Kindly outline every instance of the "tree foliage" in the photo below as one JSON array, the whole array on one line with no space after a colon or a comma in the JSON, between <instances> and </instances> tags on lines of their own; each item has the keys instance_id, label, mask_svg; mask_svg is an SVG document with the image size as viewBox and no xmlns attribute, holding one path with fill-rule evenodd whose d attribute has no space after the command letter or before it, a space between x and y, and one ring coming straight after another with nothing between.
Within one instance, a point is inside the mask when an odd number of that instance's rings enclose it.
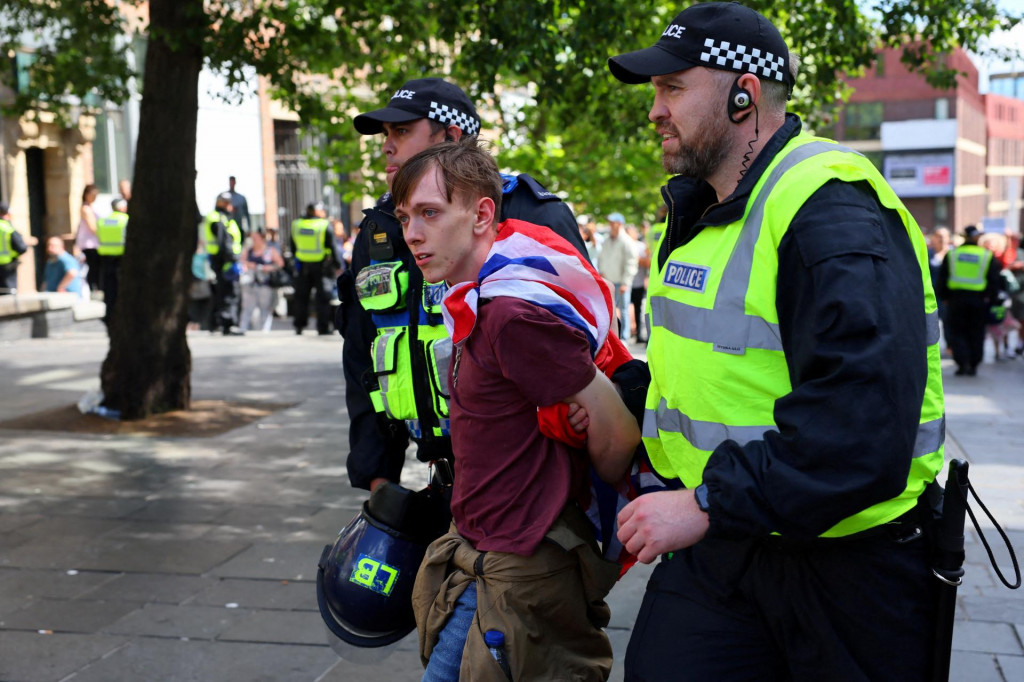
<instances>
[{"instance_id":1,"label":"tree foliage","mask_svg":"<svg viewBox=\"0 0 1024 682\"><path fill-rule=\"evenodd\" d=\"M203 49L208 64L235 82L245 81L244 66L252 66L271 80L275 96L296 110L307 127L325 134L329 142L318 152L321 165L345 173L378 168L375 144L359 139L349 122L354 111L381 104L404 79L435 74L453 78L479 102L504 167L534 173L584 211L604 212L614 208L649 214L658 202L656 186L660 177L657 142L646 119L650 88L621 86L606 71L607 56L651 45L682 5L656 0L481 0L475 4L422 0L252 0L245 2L207 1ZM803 63L792 108L812 124L828 119L847 94L838 74L856 74L873 62L876 47L901 47L905 63L940 88L953 85L956 74L941 57L957 46L977 51L983 38L995 30L1009 28L1016 19L1000 13L994 0L876 0L866 3L855 0L750 0L746 3L772 19ZM113 102L123 98L128 69L117 4L102 0L62 3L45 0L9 0L0 11L0 46L16 45L20 29L45 39L32 66L32 86L7 108L24 111L42 101L53 104L93 92ZM374 172L345 188L350 196L382 191L382 178ZM498 103L523 102L519 109L502 108Z\"/></svg>"},{"instance_id":2,"label":"tree foliage","mask_svg":"<svg viewBox=\"0 0 1024 682\"><path fill-rule=\"evenodd\" d=\"M269 79L274 96L292 108L308 128L325 136L317 160L324 166L358 179L341 188L350 196L384 191L378 144L357 135L350 121L355 112L381 106L406 79L439 74L457 82L476 100L504 167L532 173L574 203L577 211L601 215L616 209L635 219L654 215L662 174L658 142L646 117L652 92L649 86L623 86L606 70L607 57L653 44L672 17L686 5L654 0L481 0L474 4L427 0L150 0L154 23L138 26L128 19L147 5L141 0L5 0L0 6L0 50L9 56L27 45L33 53L28 83L17 84L14 71L0 74L0 82L14 89L14 96L0 101L3 113L18 115L44 108L60 114L89 104L88 93L110 102L124 101L131 72L128 37L138 30L160 41L165 68L173 68L176 59L192 62L197 51L208 67L224 73L229 84L243 84L250 68ZM985 37L1018 21L999 12L994 0L787 0L746 0L774 22L803 63L791 108L812 125L827 119L847 94L839 74L858 74L884 45L902 48L904 61L938 87L949 87L956 78L942 57L955 47L978 51ZM143 251L132 245L142 215L148 240L162 229L190 231L188 219L160 226L160 206L193 206L192 170L185 155L166 156L180 182L161 182L159 163L136 169L135 183L153 188L130 207L133 217L126 254L128 272L142 272ZM175 323L139 325L157 338L121 338L116 349L127 365L161 361L171 373L183 367L184 324L179 324L187 291L176 289L164 312L176 315ZM153 281L180 282L184 260L175 257L148 274ZM152 150L166 139L166 131L148 129L141 121L138 145ZM173 349L159 358L129 352L131 344ZM138 413L175 407L173 399L148 399ZM182 139L195 141L195 112L183 120ZM150 315L140 297L130 313L119 302L117 314ZM189 17L168 12L177 1L191 9ZM187 381L171 391L188 398ZM181 87L191 88L191 70L180 79ZM144 387L135 394L150 396L160 392ZM173 241L187 251L189 238Z\"/></svg>"}]
</instances>

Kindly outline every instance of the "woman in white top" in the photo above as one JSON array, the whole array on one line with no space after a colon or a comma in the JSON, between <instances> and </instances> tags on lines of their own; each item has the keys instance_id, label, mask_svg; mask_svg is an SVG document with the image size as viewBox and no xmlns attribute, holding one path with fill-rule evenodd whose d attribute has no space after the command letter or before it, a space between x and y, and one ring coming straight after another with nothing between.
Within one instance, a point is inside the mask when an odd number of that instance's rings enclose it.
<instances>
[{"instance_id":1,"label":"woman in white top","mask_svg":"<svg viewBox=\"0 0 1024 682\"><path fill-rule=\"evenodd\" d=\"M100 257L97 250L99 243L97 232L97 218L92 205L98 194L98 188L92 184L87 184L83 191L79 222L75 240L75 244L85 257L87 267L86 280L91 290L96 291L101 290L100 267Z\"/></svg>"}]
</instances>

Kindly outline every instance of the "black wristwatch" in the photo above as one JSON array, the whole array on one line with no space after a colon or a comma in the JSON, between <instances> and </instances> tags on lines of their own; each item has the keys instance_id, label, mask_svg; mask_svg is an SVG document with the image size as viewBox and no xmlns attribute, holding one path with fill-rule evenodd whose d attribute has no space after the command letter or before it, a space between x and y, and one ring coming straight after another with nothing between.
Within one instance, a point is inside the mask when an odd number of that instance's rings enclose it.
<instances>
[{"instance_id":1,"label":"black wristwatch","mask_svg":"<svg viewBox=\"0 0 1024 682\"><path fill-rule=\"evenodd\" d=\"M694 489L695 500L697 505L700 510L706 513L709 511L708 494L708 489L706 485L702 483L698 487Z\"/></svg>"}]
</instances>

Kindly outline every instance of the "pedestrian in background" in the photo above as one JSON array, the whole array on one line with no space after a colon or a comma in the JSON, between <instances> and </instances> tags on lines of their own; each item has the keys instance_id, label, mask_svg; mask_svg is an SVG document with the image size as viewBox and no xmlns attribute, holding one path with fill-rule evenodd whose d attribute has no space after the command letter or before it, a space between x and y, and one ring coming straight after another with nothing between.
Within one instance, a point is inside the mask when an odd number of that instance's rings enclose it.
<instances>
[{"instance_id":1,"label":"pedestrian in background","mask_svg":"<svg viewBox=\"0 0 1024 682\"><path fill-rule=\"evenodd\" d=\"M95 184L87 184L83 190L80 217L75 236L75 245L84 257L86 267L85 276L85 281L91 291L100 291L102 286L101 273L101 260L98 251L99 241L97 233L97 218L93 204L98 195L99 191Z\"/></svg>"},{"instance_id":2,"label":"pedestrian in background","mask_svg":"<svg viewBox=\"0 0 1024 682\"><path fill-rule=\"evenodd\" d=\"M630 323L628 313L631 287L638 268L638 259L633 242L623 230L625 219L621 213L616 212L608 215L609 231L607 237L603 240L598 254L597 265L598 272L611 283L616 310L619 337L624 340L629 340Z\"/></svg>"},{"instance_id":3,"label":"pedestrian in background","mask_svg":"<svg viewBox=\"0 0 1024 682\"><path fill-rule=\"evenodd\" d=\"M653 84L653 103L648 115L662 141L663 164L673 176L661 191L671 209L661 247L652 258L648 297L652 328L647 353L650 376L642 439L656 472L686 487L641 495L619 512L619 540L644 563L661 558L650 579L625 656L626 680L927 680L933 627L930 558L922 533L931 511L924 492L943 465L944 412L935 309L923 235L911 215L871 162L854 151L803 132L801 120L784 109L795 82L796 64L778 30L763 16L735 2L690 5L671 21L654 46L610 58L611 74L627 84Z\"/></svg>"},{"instance_id":4,"label":"pedestrian in background","mask_svg":"<svg viewBox=\"0 0 1024 682\"><path fill-rule=\"evenodd\" d=\"M250 234L251 244L245 251L241 261L243 269L242 301L240 327L242 331L249 331L254 313L259 316L254 329L269 333L272 325L275 294L272 280L274 273L284 267L283 256L274 248L269 246L263 233L258 230Z\"/></svg>"},{"instance_id":5,"label":"pedestrian in background","mask_svg":"<svg viewBox=\"0 0 1024 682\"><path fill-rule=\"evenodd\" d=\"M63 239L57 236L52 236L46 241L47 259L43 275L45 291L49 292L72 293L80 296L82 292L82 281L80 275L80 264L73 256L66 251Z\"/></svg>"},{"instance_id":6,"label":"pedestrian in background","mask_svg":"<svg viewBox=\"0 0 1024 682\"><path fill-rule=\"evenodd\" d=\"M229 200L232 206L232 215L244 237L248 235L252 229L250 216L246 197L240 193L236 191L236 176L229 176L229 188L225 193L229 195Z\"/></svg>"},{"instance_id":7,"label":"pedestrian in background","mask_svg":"<svg viewBox=\"0 0 1024 682\"><path fill-rule=\"evenodd\" d=\"M633 241L637 259L637 272L633 279L630 294L630 301L632 313L632 337L635 342L642 343L647 343L647 331L645 322L644 309L649 274L650 258L650 253L647 243L647 226L642 224L642 230L632 225L627 228L627 232Z\"/></svg>"}]
</instances>

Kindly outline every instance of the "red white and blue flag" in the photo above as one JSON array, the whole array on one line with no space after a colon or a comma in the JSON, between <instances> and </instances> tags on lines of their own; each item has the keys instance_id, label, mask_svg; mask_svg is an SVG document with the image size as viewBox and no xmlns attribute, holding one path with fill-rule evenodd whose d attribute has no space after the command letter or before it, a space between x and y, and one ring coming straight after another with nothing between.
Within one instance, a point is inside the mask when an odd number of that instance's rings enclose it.
<instances>
[{"instance_id":1,"label":"red white and blue flag","mask_svg":"<svg viewBox=\"0 0 1024 682\"><path fill-rule=\"evenodd\" d=\"M511 219L500 224L496 240L488 254L477 281L460 283L449 289L443 300L444 323L455 345L460 347L471 334L475 325L479 300L505 296L516 297L544 308L585 334L590 343L591 353L601 370L610 376L616 367L631 357L622 342L609 332L614 315L611 290L590 263L568 242L547 228ZM665 482L656 475L641 447L641 456L636 458L628 475L614 485L602 481L591 468L590 500L583 504L606 558L620 563L622 575L636 561L617 539L617 513L640 493L665 488ZM566 405L539 406L538 415L542 433L577 448L584 448L585 435L572 432L564 418Z\"/></svg>"},{"instance_id":2,"label":"red white and blue flag","mask_svg":"<svg viewBox=\"0 0 1024 682\"><path fill-rule=\"evenodd\" d=\"M544 308L568 324L581 330L589 341L592 355L596 355L608 336L613 313L611 293L599 274L568 242L548 228L510 218L500 224L496 240L488 254L477 281L456 284L446 292L443 302L443 312L446 327L455 345L461 347L475 326L479 300L507 296L527 301Z\"/></svg>"}]
</instances>

